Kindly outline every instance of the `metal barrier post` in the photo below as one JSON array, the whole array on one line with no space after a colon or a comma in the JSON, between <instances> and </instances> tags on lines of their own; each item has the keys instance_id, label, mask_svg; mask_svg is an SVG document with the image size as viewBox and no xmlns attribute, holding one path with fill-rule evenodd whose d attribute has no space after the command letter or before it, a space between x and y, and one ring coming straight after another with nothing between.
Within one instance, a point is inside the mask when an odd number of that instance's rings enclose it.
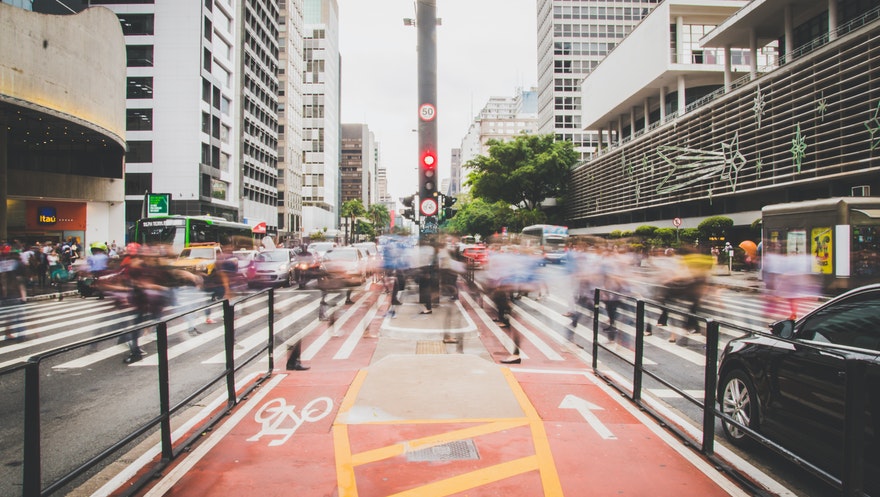
<instances>
[{"instance_id":1,"label":"metal barrier post","mask_svg":"<svg viewBox=\"0 0 880 497\"><path fill-rule=\"evenodd\" d=\"M168 353L167 322L163 321L156 326L157 339L158 369L160 413L161 418L160 423L161 451L163 461L170 461L173 457L173 448L171 432L170 411L170 379Z\"/></svg>"},{"instance_id":2,"label":"metal barrier post","mask_svg":"<svg viewBox=\"0 0 880 497\"><path fill-rule=\"evenodd\" d=\"M223 301L224 323L225 338L224 342L225 348L226 370L226 377L228 401L229 407L237 403L235 387L234 330L234 308L227 299Z\"/></svg>"},{"instance_id":3,"label":"metal barrier post","mask_svg":"<svg viewBox=\"0 0 880 497\"><path fill-rule=\"evenodd\" d=\"M715 407L716 399L719 328L719 322L709 319L706 324L706 356L704 374L704 384L705 388L703 405L702 452L710 457L714 454Z\"/></svg>"},{"instance_id":4,"label":"metal barrier post","mask_svg":"<svg viewBox=\"0 0 880 497\"><path fill-rule=\"evenodd\" d=\"M593 325L593 335L592 358L592 367L594 371L598 369L598 344L599 322L599 311L601 290L597 287L594 292L593 311L593 317L592 321Z\"/></svg>"},{"instance_id":5,"label":"metal barrier post","mask_svg":"<svg viewBox=\"0 0 880 497\"><path fill-rule=\"evenodd\" d=\"M866 363L860 360L846 360L845 410L844 435L844 455L842 481L843 487L843 497L854 497L861 496L864 489L864 447L865 425L865 392L867 392L866 377Z\"/></svg>"},{"instance_id":6,"label":"metal barrier post","mask_svg":"<svg viewBox=\"0 0 880 497\"><path fill-rule=\"evenodd\" d=\"M268 339L268 370L273 372L274 368L274 293L274 289L270 289L268 295L268 330L269 334Z\"/></svg>"},{"instance_id":7,"label":"metal barrier post","mask_svg":"<svg viewBox=\"0 0 880 497\"><path fill-rule=\"evenodd\" d=\"M635 347L634 365L633 374L633 401L638 405L641 401L641 393L643 373L644 337L644 327L645 305L644 301L638 300L636 304L636 324Z\"/></svg>"},{"instance_id":8,"label":"metal barrier post","mask_svg":"<svg viewBox=\"0 0 880 497\"><path fill-rule=\"evenodd\" d=\"M30 360L25 367L24 438L23 465L23 481L22 496L39 496L41 492L41 430L40 407L40 373L39 362Z\"/></svg>"}]
</instances>

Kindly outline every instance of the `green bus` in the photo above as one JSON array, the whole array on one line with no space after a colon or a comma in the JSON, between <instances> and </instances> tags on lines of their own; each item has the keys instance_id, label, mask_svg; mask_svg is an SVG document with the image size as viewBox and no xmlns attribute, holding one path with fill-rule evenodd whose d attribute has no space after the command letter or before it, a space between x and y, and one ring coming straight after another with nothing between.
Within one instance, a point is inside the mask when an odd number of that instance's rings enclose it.
<instances>
[{"instance_id":1,"label":"green bus","mask_svg":"<svg viewBox=\"0 0 880 497\"><path fill-rule=\"evenodd\" d=\"M253 227L247 224L229 221L222 218L207 216L194 216L173 215L160 217L144 218L137 221L130 229L128 241L146 245L169 245L174 253L179 253L184 248L196 243L216 242L224 246L232 246L233 250L244 249L252 249L254 245Z\"/></svg>"}]
</instances>

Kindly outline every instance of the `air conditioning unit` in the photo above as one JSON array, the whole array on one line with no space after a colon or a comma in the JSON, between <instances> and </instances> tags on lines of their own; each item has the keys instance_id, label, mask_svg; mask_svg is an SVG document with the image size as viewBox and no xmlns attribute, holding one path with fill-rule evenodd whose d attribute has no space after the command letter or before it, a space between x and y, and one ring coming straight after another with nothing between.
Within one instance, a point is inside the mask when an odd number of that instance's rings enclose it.
<instances>
[{"instance_id":1,"label":"air conditioning unit","mask_svg":"<svg viewBox=\"0 0 880 497\"><path fill-rule=\"evenodd\" d=\"M856 197L869 197L871 194L869 185L863 185L852 187L851 192L851 196Z\"/></svg>"}]
</instances>

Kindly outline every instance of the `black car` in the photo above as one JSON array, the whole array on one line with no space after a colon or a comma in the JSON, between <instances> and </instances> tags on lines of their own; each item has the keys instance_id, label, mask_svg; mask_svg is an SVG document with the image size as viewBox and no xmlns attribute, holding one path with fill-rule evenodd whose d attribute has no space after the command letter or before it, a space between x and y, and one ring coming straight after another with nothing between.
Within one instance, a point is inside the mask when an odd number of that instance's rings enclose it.
<instances>
[{"instance_id":1,"label":"black car","mask_svg":"<svg viewBox=\"0 0 880 497\"><path fill-rule=\"evenodd\" d=\"M880 495L880 327L880 285L869 285L848 292L824 304L797 321L787 320L772 324L770 334L752 334L730 341L723 351L719 366L718 399L722 412L839 478L843 475L844 429L847 360L864 362L867 372L864 381L864 484L870 495ZM722 426L727 438L736 445L748 446L753 440L735 425L723 421Z\"/></svg>"}]
</instances>

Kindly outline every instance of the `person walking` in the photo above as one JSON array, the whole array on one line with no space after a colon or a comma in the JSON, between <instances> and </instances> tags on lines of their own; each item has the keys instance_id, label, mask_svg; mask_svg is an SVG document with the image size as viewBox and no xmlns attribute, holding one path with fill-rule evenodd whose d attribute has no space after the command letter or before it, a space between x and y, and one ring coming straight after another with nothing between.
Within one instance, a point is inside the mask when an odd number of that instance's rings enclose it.
<instances>
[{"instance_id":1,"label":"person walking","mask_svg":"<svg viewBox=\"0 0 880 497\"><path fill-rule=\"evenodd\" d=\"M4 331L5 340L19 340L24 338L23 334L24 330L23 323L24 305L27 299L27 292L25 283L26 271L21 261L19 254L15 253L10 245L4 243L0 248L0 305L14 309Z\"/></svg>"}]
</instances>

